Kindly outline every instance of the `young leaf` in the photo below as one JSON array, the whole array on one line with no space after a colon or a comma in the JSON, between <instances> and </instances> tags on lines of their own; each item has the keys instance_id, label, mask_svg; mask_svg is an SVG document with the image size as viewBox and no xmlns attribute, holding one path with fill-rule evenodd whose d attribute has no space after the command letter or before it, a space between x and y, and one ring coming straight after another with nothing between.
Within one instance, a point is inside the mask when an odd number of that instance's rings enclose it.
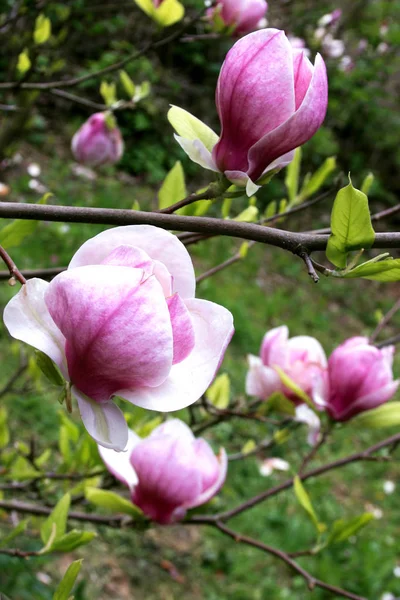
<instances>
[{"instance_id":1,"label":"young leaf","mask_svg":"<svg viewBox=\"0 0 400 600\"><path fill-rule=\"evenodd\" d=\"M19 535L24 532L29 522L29 518L19 522L19 523L8 535L1 538L0 541L0 547L3 547L7 545Z\"/></svg>"},{"instance_id":2,"label":"young leaf","mask_svg":"<svg viewBox=\"0 0 400 600\"><path fill-rule=\"evenodd\" d=\"M112 106L117 101L116 92L116 86L114 82L110 83L109 83L104 80L101 82L100 89L100 93L103 98L106 105L108 106Z\"/></svg>"},{"instance_id":3,"label":"young leaf","mask_svg":"<svg viewBox=\"0 0 400 600\"><path fill-rule=\"evenodd\" d=\"M391 427L398 427L400 424L400 401L394 401L383 404L378 407L361 413L350 420L349 423L361 428L376 429Z\"/></svg>"},{"instance_id":4,"label":"young leaf","mask_svg":"<svg viewBox=\"0 0 400 600\"><path fill-rule=\"evenodd\" d=\"M74 550L79 547L87 544L94 539L98 535L94 532L88 532L73 530L68 533L64 535L59 539L55 540L51 546L50 551L53 552L53 551L70 552Z\"/></svg>"},{"instance_id":5,"label":"young leaf","mask_svg":"<svg viewBox=\"0 0 400 600\"><path fill-rule=\"evenodd\" d=\"M368 194L372 185L374 181L374 177L373 173L370 172L365 178L363 182L361 187L361 191L368 196Z\"/></svg>"},{"instance_id":6,"label":"young leaf","mask_svg":"<svg viewBox=\"0 0 400 600\"><path fill-rule=\"evenodd\" d=\"M83 559L80 559L70 564L62 580L57 588L53 597L53 600L70 600L70 594L72 590L82 565Z\"/></svg>"},{"instance_id":7,"label":"young leaf","mask_svg":"<svg viewBox=\"0 0 400 600\"><path fill-rule=\"evenodd\" d=\"M252 205L250 205L245 209L237 216L233 219L236 221L241 222L254 222L258 220L259 211L257 207Z\"/></svg>"},{"instance_id":8,"label":"young leaf","mask_svg":"<svg viewBox=\"0 0 400 600\"><path fill-rule=\"evenodd\" d=\"M224 373L219 375L208 389L206 393L208 400L218 409L225 409L228 407L230 399L230 379L228 374Z\"/></svg>"},{"instance_id":9,"label":"young leaf","mask_svg":"<svg viewBox=\"0 0 400 600\"><path fill-rule=\"evenodd\" d=\"M40 14L36 19L35 24L34 37L34 41L36 45L40 45L47 42L51 35L51 23L50 19L43 14Z\"/></svg>"},{"instance_id":10,"label":"young leaf","mask_svg":"<svg viewBox=\"0 0 400 600\"><path fill-rule=\"evenodd\" d=\"M315 408L310 397L279 367L275 365L276 366L272 366L279 376L281 380L281 382L313 410L315 411Z\"/></svg>"},{"instance_id":11,"label":"young leaf","mask_svg":"<svg viewBox=\"0 0 400 600\"><path fill-rule=\"evenodd\" d=\"M298 192L301 161L301 153L302 155L301 147L298 147L295 151L294 157L292 161L288 166L286 170L285 184L288 191L289 203L292 204L295 202Z\"/></svg>"},{"instance_id":12,"label":"young leaf","mask_svg":"<svg viewBox=\"0 0 400 600\"><path fill-rule=\"evenodd\" d=\"M34 232L38 224L38 221L19 220L15 220L10 223L0 230L0 244L3 248L8 249L13 247L20 246L23 240Z\"/></svg>"},{"instance_id":13,"label":"young leaf","mask_svg":"<svg viewBox=\"0 0 400 600\"><path fill-rule=\"evenodd\" d=\"M343 278L362 278L385 282L394 282L400 280L400 259L387 258L389 259L377 261L373 259L358 266L348 272L343 274Z\"/></svg>"},{"instance_id":14,"label":"young leaf","mask_svg":"<svg viewBox=\"0 0 400 600\"><path fill-rule=\"evenodd\" d=\"M7 423L7 412L6 408L3 406L1 407L0 408L0 449L1 449L7 446L9 442L10 438L9 431Z\"/></svg>"},{"instance_id":15,"label":"young leaf","mask_svg":"<svg viewBox=\"0 0 400 600\"><path fill-rule=\"evenodd\" d=\"M184 14L184 8L182 4L177 0L164 0L159 6L156 11L154 17L158 24L165 27L170 26L178 22L183 18Z\"/></svg>"},{"instance_id":16,"label":"young leaf","mask_svg":"<svg viewBox=\"0 0 400 600\"><path fill-rule=\"evenodd\" d=\"M289 400L285 395L280 392L274 392L268 399L266 406L269 410L273 410L291 416L295 416L296 412L295 408L295 404Z\"/></svg>"},{"instance_id":17,"label":"young leaf","mask_svg":"<svg viewBox=\"0 0 400 600\"><path fill-rule=\"evenodd\" d=\"M244 444L241 450L241 453L246 455L253 451L256 447L257 446L255 441L252 439L250 439Z\"/></svg>"},{"instance_id":18,"label":"young leaf","mask_svg":"<svg viewBox=\"0 0 400 600\"><path fill-rule=\"evenodd\" d=\"M375 237L375 233L372 226L367 196L359 190L355 189L350 181L349 185L339 191L334 202L331 219L331 227L332 233L329 239L326 253L329 260L338 267L345 268L347 264L347 255L350 251L364 248L368 248L373 244Z\"/></svg>"},{"instance_id":19,"label":"young leaf","mask_svg":"<svg viewBox=\"0 0 400 600\"><path fill-rule=\"evenodd\" d=\"M318 532L324 531L324 525L319 522L316 514L313 507L311 500L300 479L298 476L295 476L294 481L294 491L298 501L303 508L307 513L311 520L315 526Z\"/></svg>"},{"instance_id":20,"label":"young leaf","mask_svg":"<svg viewBox=\"0 0 400 600\"><path fill-rule=\"evenodd\" d=\"M99 489L97 488L88 488L86 491L86 499L90 502L100 507L105 508L114 513L123 513L135 518L142 517L142 511L130 502L121 496L113 492Z\"/></svg>"},{"instance_id":21,"label":"young leaf","mask_svg":"<svg viewBox=\"0 0 400 600\"><path fill-rule=\"evenodd\" d=\"M35 352L37 363L40 369L45 376L53 385L60 386L64 385L65 381L61 374L59 370L50 358L47 355L37 350Z\"/></svg>"},{"instance_id":22,"label":"young leaf","mask_svg":"<svg viewBox=\"0 0 400 600\"><path fill-rule=\"evenodd\" d=\"M125 90L129 97L129 98L133 98L135 94L136 87L134 83L128 74L123 70L121 70L119 74L121 82Z\"/></svg>"},{"instance_id":23,"label":"young leaf","mask_svg":"<svg viewBox=\"0 0 400 600\"><path fill-rule=\"evenodd\" d=\"M185 198L187 194L186 189L184 172L180 161L177 161L174 166L167 175L158 193L159 201L159 208L160 210L169 206Z\"/></svg>"},{"instance_id":24,"label":"young leaf","mask_svg":"<svg viewBox=\"0 0 400 600\"><path fill-rule=\"evenodd\" d=\"M29 57L29 53L27 49L25 49L20 53L18 57L17 67L16 67L19 75L22 76L31 68L31 61Z\"/></svg>"},{"instance_id":25,"label":"young leaf","mask_svg":"<svg viewBox=\"0 0 400 600\"><path fill-rule=\"evenodd\" d=\"M65 534L67 522L67 518L71 499L70 494L66 493L56 505L52 512L42 525L40 531L42 541L46 544L49 540L54 526L55 524L56 530L53 542L58 540Z\"/></svg>"},{"instance_id":26,"label":"young leaf","mask_svg":"<svg viewBox=\"0 0 400 600\"><path fill-rule=\"evenodd\" d=\"M203 142L204 146L211 152L213 148L218 141L218 135L204 123L183 109L176 106L172 106L169 111L167 117L170 123L177 133L180 136L192 141L198 139Z\"/></svg>"},{"instance_id":27,"label":"young leaf","mask_svg":"<svg viewBox=\"0 0 400 600\"><path fill-rule=\"evenodd\" d=\"M370 521L374 519L374 515L371 513L365 513L361 515L348 520L341 519L334 522L333 525L332 531L331 531L327 541L327 545L339 543L344 541L356 533L362 528L367 525Z\"/></svg>"},{"instance_id":28,"label":"young leaf","mask_svg":"<svg viewBox=\"0 0 400 600\"><path fill-rule=\"evenodd\" d=\"M336 168L336 157L328 157L324 162L317 170L314 174L309 177L305 178L303 185L301 189L300 194L296 203L299 203L305 200L315 193L322 187L326 180L329 176Z\"/></svg>"}]
</instances>

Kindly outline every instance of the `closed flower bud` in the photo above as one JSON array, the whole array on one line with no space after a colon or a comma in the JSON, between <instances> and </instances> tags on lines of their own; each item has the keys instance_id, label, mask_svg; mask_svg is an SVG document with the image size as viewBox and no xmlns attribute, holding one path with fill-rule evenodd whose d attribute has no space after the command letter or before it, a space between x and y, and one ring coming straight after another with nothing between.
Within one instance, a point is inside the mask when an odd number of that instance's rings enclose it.
<instances>
[{"instance_id":1,"label":"closed flower bud","mask_svg":"<svg viewBox=\"0 0 400 600\"><path fill-rule=\"evenodd\" d=\"M298 405L304 401L283 384L275 366L280 369L304 392L312 399L316 407L323 407L325 403L327 378L326 374L327 360L323 349L317 340L309 336L298 336L288 339L288 329L285 325L271 330L264 336L260 351L260 357L249 355L249 369L246 380L246 393L266 400L275 392L282 392L289 399Z\"/></svg>"},{"instance_id":2,"label":"closed flower bud","mask_svg":"<svg viewBox=\"0 0 400 600\"><path fill-rule=\"evenodd\" d=\"M222 21L223 25L236 35L247 34L263 26L265 22L265 18L268 8L268 3L264 0L220 0L214 9L210 9L209 16L215 19L217 24Z\"/></svg>"},{"instance_id":3,"label":"closed flower bud","mask_svg":"<svg viewBox=\"0 0 400 600\"><path fill-rule=\"evenodd\" d=\"M142 439L132 432L129 433L128 451L121 453L99 447L100 454L111 473L130 488L132 501L137 506L151 519L162 524L168 524L181 520L185 515L187 510L208 502L220 489L225 481L227 469L227 459L225 451L221 449L218 457L204 439L196 439L187 425L178 419L173 419L159 426L147 438Z\"/></svg>"},{"instance_id":4,"label":"closed flower bud","mask_svg":"<svg viewBox=\"0 0 400 600\"><path fill-rule=\"evenodd\" d=\"M375 408L389 400L395 394L400 381L394 381L392 368L394 347L390 346L380 349L368 343L368 339L364 337L353 337L346 341L334 350L328 361L329 385L329 397L326 409L332 418L338 421L345 421L362 412Z\"/></svg>"},{"instance_id":5,"label":"closed flower bud","mask_svg":"<svg viewBox=\"0 0 400 600\"><path fill-rule=\"evenodd\" d=\"M123 141L119 130L112 115L99 112L92 115L73 136L71 147L75 158L80 163L89 166L98 166L108 164L113 164L119 161L123 153Z\"/></svg>"},{"instance_id":6,"label":"closed flower bud","mask_svg":"<svg viewBox=\"0 0 400 600\"><path fill-rule=\"evenodd\" d=\"M128 430L123 414L112 400L115 395L144 408L166 412L178 410L195 402L205 391L213 380L233 332L232 314L220 305L195 298L195 279L191 258L182 243L171 233L152 226L134 225L107 230L87 241L74 256L67 270L54 278L50 283L36 278L29 280L4 309L4 322L12 336L42 351L54 361L71 384L85 427L96 441L108 447L123 450L127 442Z\"/></svg>"},{"instance_id":7,"label":"closed flower bud","mask_svg":"<svg viewBox=\"0 0 400 600\"><path fill-rule=\"evenodd\" d=\"M216 94L216 102L221 124L221 134L219 139L210 129L203 139L188 138L186 133L194 131L186 127L175 127L181 136L176 138L191 159L206 168L223 173L228 180L239 186L246 186L248 195L252 195L265 180L265 175L290 163L293 158L295 148L303 144L313 136L323 122L327 106L327 80L325 64L321 56L317 55L314 66L302 50L294 50L284 32L276 29L266 29L249 34L239 40L228 53L219 76Z\"/></svg>"}]
</instances>

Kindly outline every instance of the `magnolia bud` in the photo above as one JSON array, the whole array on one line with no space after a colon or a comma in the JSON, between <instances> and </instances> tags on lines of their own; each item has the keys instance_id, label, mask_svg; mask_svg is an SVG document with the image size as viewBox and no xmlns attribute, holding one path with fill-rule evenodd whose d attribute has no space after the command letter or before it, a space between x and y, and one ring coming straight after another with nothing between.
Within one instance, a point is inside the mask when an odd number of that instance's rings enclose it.
<instances>
[{"instance_id":1,"label":"magnolia bud","mask_svg":"<svg viewBox=\"0 0 400 600\"><path fill-rule=\"evenodd\" d=\"M113 116L109 114L100 112L92 115L73 136L71 147L75 158L80 163L90 166L98 166L106 164L113 164L119 161L122 156L124 147L122 138Z\"/></svg>"}]
</instances>

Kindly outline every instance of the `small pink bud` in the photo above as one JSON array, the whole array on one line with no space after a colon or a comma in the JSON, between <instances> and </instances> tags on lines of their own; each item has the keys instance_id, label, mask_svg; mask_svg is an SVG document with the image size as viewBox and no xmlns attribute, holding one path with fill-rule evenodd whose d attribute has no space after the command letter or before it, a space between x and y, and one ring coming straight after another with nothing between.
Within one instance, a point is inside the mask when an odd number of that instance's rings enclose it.
<instances>
[{"instance_id":1,"label":"small pink bud","mask_svg":"<svg viewBox=\"0 0 400 600\"><path fill-rule=\"evenodd\" d=\"M293 158L293 150L311 138L324 121L327 105L327 76L323 59L318 54L313 66L302 50L294 50L284 32L271 28L252 33L238 41L228 53L220 73L216 95L216 102L222 128L221 136L212 153L215 165L231 182L242 185L249 181L256 183L267 171L287 165Z\"/></svg>"},{"instance_id":2,"label":"small pink bud","mask_svg":"<svg viewBox=\"0 0 400 600\"><path fill-rule=\"evenodd\" d=\"M92 115L73 136L71 147L75 158L80 163L90 166L98 166L106 164L113 164L119 161L123 153L123 141L118 127L112 123L113 117L108 116L104 113L99 112Z\"/></svg>"},{"instance_id":3,"label":"small pink bud","mask_svg":"<svg viewBox=\"0 0 400 600\"><path fill-rule=\"evenodd\" d=\"M178 419L173 419L155 428L149 437L141 439L130 431L127 451L123 454L99 447L100 453L108 469L121 481L131 488L132 501L149 517L160 524L168 524L183 519L187 510L208 502L220 489L225 481L227 469L227 458L223 448L217 457L203 438L196 439L187 425Z\"/></svg>"},{"instance_id":4,"label":"small pink bud","mask_svg":"<svg viewBox=\"0 0 400 600\"><path fill-rule=\"evenodd\" d=\"M273 393L279 391L296 404L300 404L302 400L294 392L283 385L275 367L279 367L296 385L312 398L317 407L322 408L325 403L327 378L326 373L327 360L323 349L317 340L308 336L298 336L288 339L288 327L283 326L270 330L264 337L260 351L260 358L249 355L249 368L246 381L246 393L267 400Z\"/></svg>"},{"instance_id":5,"label":"small pink bud","mask_svg":"<svg viewBox=\"0 0 400 600\"><path fill-rule=\"evenodd\" d=\"M210 18L220 19L228 29L234 28L232 32L238 35L242 34L246 34L258 29L264 24L266 15L268 8L268 3L264 0L220 0L214 9L210 9L209 14Z\"/></svg>"},{"instance_id":6,"label":"small pink bud","mask_svg":"<svg viewBox=\"0 0 400 600\"><path fill-rule=\"evenodd\" d=\"M394 347L390 346L380 349L368 343L368 339L363 337L354 337L349 339L335 349L328 360L329 385L330 389L328 402L326 408L332 418L339 421L345 421L362 412L379 406L391 398L398 388L399 381L394 381L392 368Z\"/></svg>"}]
</instances>

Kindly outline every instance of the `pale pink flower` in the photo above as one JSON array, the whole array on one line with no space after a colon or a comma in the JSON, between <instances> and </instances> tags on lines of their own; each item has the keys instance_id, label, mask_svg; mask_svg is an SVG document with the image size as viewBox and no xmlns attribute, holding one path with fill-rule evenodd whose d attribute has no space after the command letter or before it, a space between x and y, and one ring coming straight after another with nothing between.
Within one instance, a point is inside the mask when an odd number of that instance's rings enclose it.
<instances>
[{"instance_id":1,"label":"pale pink flower","mask_svg":"<svg viewBox=\"0 0 400 600\"><path fill-rule=\"evenodd\" d=\"M80 128L73 136L71 146L74 157L79 163L89 166L98 166L108 164L113 164L119 161L122 156L124 147L120 131L116 125L110 124L110 117L112 122L114 118L108 116L104 113L100 112L92 115Z\"/></svg>"},{"instance_id":2,"label":"pale pink flower","mask_svg":"<svg viewBox=\"0 0 400 600\"><path fill-rule=\"evenodd\" d=\"M264 24L266 15L268 8L268 3L264 0L219 0L215 8L211 9L208 14L211 18L215 17L223 22L226 27L232 29L234 34L239 35L249 33L258 29Z\"/></svg>"},{"instance_id":3,"label":"pale pink flower","mask_svg":"<svg viewBox=\"0 0 400 600\"><path fill-rule=\"evenodd\" d=\"M122 454L99 446L100 454L110 472L130 489L132 502L137 506L151 519L162 524L169 524L183 519L188 509L199 506L209 501L220 489L225 481L227 470L227 457L223 448L217 457L206 441L201 438L196 439L187 425L176 418L166 422L153 430L149 437L141 439L130 430L127 451Z\"/></svg>"},{"instance_id":4,"label":"pale pink flower","mask_svg":"<svg viewBox=\"0 0 400 600\"><path fill-rule=\"evenodd\" d=\"M205 391L213 380L233 332L232 314L220 305L195 298L195 278L191 259L184 245L171 233L153 226L134 225L107 230L84 243L74 256L67 270L54 278L51 283L35 278L29 280L4 309L4 322L12 336L42 351L52 359L72 386L84 424L90 435L102 445L122 450L127 442L128 429L122 412L112 400L115 395L143 408L165 412L178 410L195 402Z\"/></svg>"},{"instance_id":5,"label":"pale pink flower","mask_svg":"<svg viewBox=\"0 0 400 600\"><path fill-rule=\"evenodd\" d=\"M329 396L326 409L333 419L339 421L346 421L360 413L377 407L392 398L398 388L399 380L394 381L392 368L394 349L394 345L379 349L369 343L366 337L354 337L347 340L335 349L328 360L329 388Z\"/></svg>"}]
</instances>

